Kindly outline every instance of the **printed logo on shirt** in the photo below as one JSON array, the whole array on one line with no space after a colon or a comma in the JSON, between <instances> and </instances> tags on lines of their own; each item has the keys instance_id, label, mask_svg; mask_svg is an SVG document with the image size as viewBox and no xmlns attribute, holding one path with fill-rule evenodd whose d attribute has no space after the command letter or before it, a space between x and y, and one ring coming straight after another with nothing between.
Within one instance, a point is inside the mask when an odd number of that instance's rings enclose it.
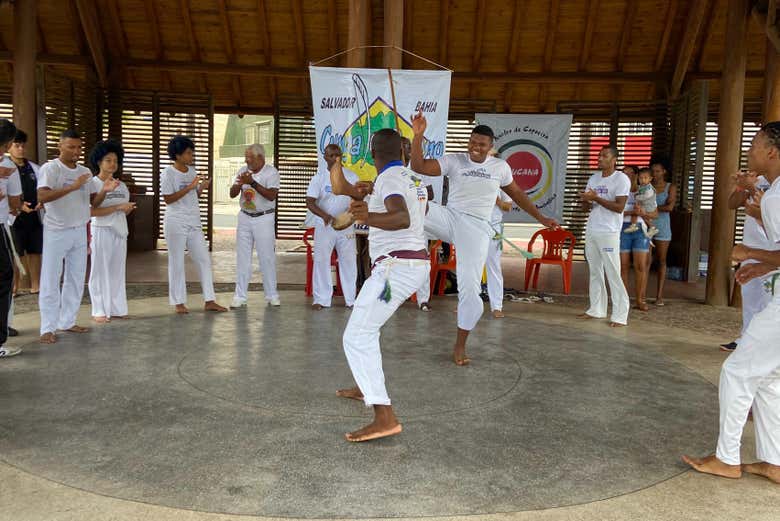
<instances>
[{"instance_id":1,"label":"printed logo on shirt","mask_svg":"<svg viewBox=\"0 0 780 521\"><path fill-rule=\"evenodd\" d=\"M614 252L614 248L610 247L605 247L604 249L603 247L603 252L607 253L611 253Z\"/></svg>"},{"instance_id":2,"label":"printed logo on shirt","mask_svg":"<svg viewBox=\"0 0 780 521\"><path fill-rule=\"evenodd\" d=\"M491 179L490 175L485 168L480 168L476 169L473 169L461 172L464 177L474 177L478 178Z\"/></svg>"},{"instance_id":3,"label":"printed logo on shirt","mask_svg":"<svg viewBox=\"0 0 780 521\"><path fill-rule=\"evenodd\" d=\"M256 208L255 201L254 203L256 193L255 190L250 188L243 191L242 196L243 202L242 200L242 205L243 209L250 210L255 210Z\"/></svg>"},{"instance_id":4,"label":"printed logo on shirt","mask_svg":"<svg viewBox=\"0 0 780 521\"><path fill-rule=\"evenodd\" d=\"M190 183L186 182L181 183L180 181L179 187L179 191L184 189L188 187Z\"/></svg>"},{"instance_id":5,"label":"printed logo on shirt","mask_svg":"<svg viewBox=\"0 0 780 521\"><path fill-rule=\"evenodd\" d=\"M600 198L608 195L609 191L608 187L604 185L600 185L596 187L595 188L594 190Z\"/></svg>"},{"instance_id":6,"label":"printed logo on shirt","mask_svg":"<svg viewBox=\"0 0 780 521\"><path fill-rule=\"evenodd\" d=\"M125 198L123 193L118 191L119 190L115 190L115 191L107 193L105 197L106 200L111 199L121 199Z\"/></svg>"}]
</instances>

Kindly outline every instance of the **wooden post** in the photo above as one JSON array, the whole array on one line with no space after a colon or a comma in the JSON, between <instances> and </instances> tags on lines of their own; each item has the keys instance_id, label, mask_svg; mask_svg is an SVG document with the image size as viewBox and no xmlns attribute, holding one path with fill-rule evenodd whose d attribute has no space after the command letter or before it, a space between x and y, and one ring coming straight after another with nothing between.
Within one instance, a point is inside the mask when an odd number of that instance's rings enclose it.
<instances>
[{"instance_id":1,"label":"wooden post","mask_svg":"<svg viewBox=\"0 0 780 521\"><path fill-rule=\"evenodd\" d=\"M725 41L728 42L725 51L720 93L720 103L715 172L715 182L710 232L707 281L705 302L710 305L725 306L729 304L731 281L731 262L730 255L733 244L736 213L728 208L728 200L733 187L731 176L739 168L743 119L744 92L747 55L747 38L748 0L728 0Z\"/></svg>"},{"instance_id":2,"label":"wooden post","mask_svg":"<svg viewBox=\"0 0 780 521\"><path fill-rule=\"evenodd\" d=\"M767 40L766 74L765 79L765 101L763 113L763 121L767 122L780 120L780 54L775 48L772 42Z\"/></svg>"},{"instance_id":3,"label":"wooden post","mask_svg":"<svg viewBox=\"0 0 780 521\"><path fill-rule=\"evenodd\" d=\"M404 21L404 0L384 0L384 45L403 48ZM396 69L402 68L402 53L400 50L391 48L383 48L383 64L385 68Z\"/></svg>"},{"instance_id":4,"label":"wooden post","mask_svg":"<svg viewBox=\"0 0 780 521\"><path fill-rule=\"evenodd\" d=\"M348 49L367 45L367 37L368 33L366 23L368 7L368 0L348 0ZM360 49L347 53L347 67L366 67L366 49Z\"/></svg>"},{"instance_id":5,"label":"wooden post","mask_svg":"<svg viewBox=\"0 0 780 521\"><path fill-rule=\"evenodd\" d=\"M38 135L36 124L37 120L36 84L37 26L37 0L16 0L14 4L14 31L13 110L13 120L16 126L27 133L28 139L26 148L29 159L37 162L40 158L36 157L38 153L37 139Z\"/></svg>"}]
</instances>

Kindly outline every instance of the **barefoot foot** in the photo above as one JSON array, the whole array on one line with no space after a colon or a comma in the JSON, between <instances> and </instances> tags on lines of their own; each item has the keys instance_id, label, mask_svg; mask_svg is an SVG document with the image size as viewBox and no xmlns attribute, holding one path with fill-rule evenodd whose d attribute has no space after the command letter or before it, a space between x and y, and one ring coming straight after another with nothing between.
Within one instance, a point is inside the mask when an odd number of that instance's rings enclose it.
<instances>
[{"instance_id":1,"label":"barefoot foot","mask_svg":"<svg viewBox=\"0 0 780 521\"><path fill-rule=\"evenodd\" d=\"M493 310L492 313L493 318L500 319L500 318L504 318L505 316L502 310Z\"/></svg>"},{"instance_id":2,"label":"barefoot foot","mask_svg":"<svg viewBox=\"0 0 780 521\"><path fill-rule=\"evenodd\" d=\"M682 456L682 461L689 465L695 470L699 472L734 479L740 478L742 473L742 469L740 465L729 465L721 461L714 454L703 458L696 458L685 455Z\"/></svg>"},{"instance_id":3,"label":"barefoot foot","mask_svg":"<svg viewBox=\"0 0 780 521\"><path fill-rule=\"evenodd\" d=\"M178 314L188 314L189 312L188 308L183 304L177 304L175 307L175 312Z\"/></svg>"},{"instance_id":4,"label":"barefoot foot","mask_svg":"<svg viewBox=\"0 0 780 521\"><path fill-rule=\"evenodd\" d=\"M609 325L611 328L615 328L626 327L627 324L623 324L615 322L610 322Z\"/></svg>"},{"instance_id":5,"label":"barefoot foot","mask_svg":"<svg viewBox=\"0 0 780 521\"><path fill-rule=\"evenodd\" d=\"M759 462L755 463L742 465L742 470L748 473L765 477L775 483L780 484L780 466L774 465L764 462Z\"/></svg>"},{"instance_id":6,"label":"barefoot foot","mask_svg":"<svg viewBox=\"0 0 780 521\"><path fill-rule=\"evenodd\" d=\"M40 336L39 342L42 344L53 344L57 342L56 335L52 332L47 332Z\"/></svg>"},{"instance_id":7,"label":"barefoot foot","mask_svg":"<svg viewBox=\"0 0 780 521\"><path fill-rule=\"evenodd\" d=\"M352 388L339 390L335 393L339 397L360 401L362 402L364 400L364 396L358 387L354 387Z\"/></svg>"},{"instance_id":8,"label":"barefoot foot","mask_svg":"<svg viewBox=\"0 0 780 521\"><path fill-rule=\"evenodd\" d=\"M464 366L469 365L471 360L466 356L465 351L465 347L461 347L455 346L453 353L453 360L456 365L460 366Z\"/></svg>"},{"instance_id":9,"label":"barefoot foot","mask_svg":"<svg viewBox=\"0 0 780 521\"><path fill-rule=\"evenodd\" d=\"M582 314L578 314L577 317L578 319L587 320L592 320L598 318L585 313L580 313Z\"/></svg>"},{"instance_id":10,"label":"barefoot foot","mask_svg":"<svg viewBox=\"0 0 780 521\"><path fill-rule=\"evenodd\" d=\"M110 322L110 319L105 316L93 316L93 321L99 324L102 324Z\"/></svg>"},{"instance_id":11,"label":"barefoot foot","mask_svg":"<svg viewBox=\"0 0 780 521\"><path fill-rule=\"evenodd\" d=\"M205 303L204 308L205 311L222 312L227 312L227 308L224 307L220 305L214 301L209 301Z\"/></svg>"},{"instance_id":12,"label":"barefoot foot","mask_svg":"<svg viewBox=\"0 0 780 521\"><path fill-rule=\"evenodd\" d=\"M76 325L73 326L65 330L67 332L77 333L81 334L89 332L89 328L84 327Z\"/></svg>"},{"instance_id":13,"label":"barefoot foot","mask_svg":"<svg viewBox=\"0 0 780 521\"><path fill-rule=\"evenodd\" d=\"M378 425L376 421L367 426L358 430L352 432L345 435L346 439L351 442L363 442L388 437L402 433L402 427L399 422L392 426L386 426Z\"/></svg>"},{"instance_id":14,"label":"barefoot foot","mask_svg":"<svg viewBox=\"0 0 780 521\"><path fill-rule=\"evenodd\" d=\"M319 304L312 304L311 308L314 310L318 311L323 309L323 306Z\"/></svg>"}]
</instances>

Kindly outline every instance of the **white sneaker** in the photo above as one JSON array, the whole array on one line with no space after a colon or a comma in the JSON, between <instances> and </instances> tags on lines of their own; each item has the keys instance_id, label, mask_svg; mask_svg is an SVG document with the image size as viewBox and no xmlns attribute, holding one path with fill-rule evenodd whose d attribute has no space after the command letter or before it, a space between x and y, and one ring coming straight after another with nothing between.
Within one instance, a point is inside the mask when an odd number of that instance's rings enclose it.
<instances>
[{"instance_id":1,"label":"white sneaker","mask_svg":"<svg viewBox=\"0 0 780 521\"><path fill-rule=\"evenodd\" d=\"M0 358L3 358L15 356L21 354L22 350L21 348L17 348L8 346L0 346Z\"/></svg>"},{"instance_id":2,"label":"white sneaker","mask_svg":"<svg viewBox=\"0 0 780 521\"><path fill-rule=\"evenodd\" d=\"M281 305L280 300L277 296L276 298L274 298L269 301L269 305L273 306L274 307L278 307Z\"/></svg>"},{"instance_id":3,"label":"white sneaker","mask_svg":"<svg viewBox=\"0 0 780 521\"><path fill-rule=\"evenodd\" d=\"M241 299L237 298L234 297L231 303L230 308L234 309L244 307L248 306L247 305L246 301Z\"/></svg>"}]
</instances>

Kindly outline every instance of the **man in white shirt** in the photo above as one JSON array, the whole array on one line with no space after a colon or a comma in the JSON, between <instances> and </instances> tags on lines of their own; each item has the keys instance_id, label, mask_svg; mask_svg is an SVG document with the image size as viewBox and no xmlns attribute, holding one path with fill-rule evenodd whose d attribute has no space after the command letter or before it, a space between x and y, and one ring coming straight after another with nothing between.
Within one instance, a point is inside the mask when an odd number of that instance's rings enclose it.
<instances>
[{"instance_id":1,"label":"man in white shirt","mask_svg":"<svg viewBox=\"0 0 780 521\"><path fill-rule=\"evenodd\" d=\"M504 289L502 269L501 265L502 247L503 242L501 238L498 234L503 234L503 213L511 211L512 205L512 200L503 190L499 190L495 205L491 217L491 226L496 232L495 236L491 239L486 263L487 281L487 287L492 316L495 318L504 318L503 309Z\"/></svg>"},{"instance_id":2,"label":"man in white shirt","mask_svg":"<svg viewBox=\"0 0 780 521\"><path fill-rule=\"evenodd\" d=\"M719 383L720 429L716 453L704 458L682 457L684 461L700 472L731 478L740 478L743 471L763 476L780 485L780 347L780 251L755 248L740 244L733 247L732 259L743 264L734 276L741 285L758 278L771 296L770 302L750 320L738 346L723 364ZM748 214L759 221L770 243L780 245L780 121L764 124L754 138L747 155L748 168L767 179L772 185L758 201L748 202L746 207ZM741 465L740 450L742 432L751 407L755 426L757 463Z\"/></svg>"},{"instance_id":3,"label":"man in white shirt","mask_svg":"<svg viewBox=\"0 0 780 521\"><path fill-rule=\"evenodd\" d=\"M230 307L238 308L246 305L248 288L252 273L252 249L256 249L262 277L265 300L272 306L279 306L280 302L277 287L275 248L275 219L276 201L280 184L280 176L276 168L265 161L265 148L259 144L253 144L245 150L246 165L239 170L229 192L232 199L240 195L240 209L236 233L237 269L235 294Z\"/></svg>"},{"instance_id":4,"label":"man in white shirt","mask_svg":"<svg viewBox=\"0 0 780 521\"><path fill-rule=\"evenodd\" d=\"M8 322L11 305L14 275L14 262L13 245L9 229L7 224L9 209L18 210L21 204L20 198L22 191L18 172L13 163L5 157L0 165L0 359L21 354L21 349L5 345L8 335ZM13 140L17 130L14 124L6 119L0 119L0 157L6 153Z\"/></svg>"},{"instance_id":5,"label":"man in white shirt","mask_svg":"<svg viewBox=\"0 0 780 521\"><path fill-rule=\"evenodd\" d=\"M371 275L364 284L357 298L343 337L345 353L357 387L338 391L337 396L363 401L374 409L374 421L365 427L345 435L348 441L361 442L399 434L402 428L394 414L385 385L379 340L381 328L400 305L419 288L429 269L429 264L423 223L427 198L426 190L420 179L404 166L401 160L401 137L394 129L383 129L373 134L371 142L371 152L378 174L367 202L359 201L366 194L343 178L339 161L331 173L334 193L349 195L358 200L351 203L349 210L359 222L369 224L369 251L373 267Z\"/></svg>"},{"instance_id":6,"label":"man in white shirt","mask_svg":"<svg viewBox=\"0 0 780 521\"><path fill-rule=\"evenodd\" d=\"M780 249L780 245L774 244L767 238L766 233L760 223L759 211L755 209L755 200L771 186L764 176L759 176L754 172L738 172L735 176L735 188L729 199L729 207L735 210L744 206L746 211L743 232L742 244L751 248L770 250ZM762 280L757 278L747 282L740 286L742 301L742 326L740 337L733 341L720 346L722 351L731 352L737 347L753 316L764 308L771 299L771 295L764 291ZM756 262L749 259L745 263Z\"/></svg>"},{"instance_id":7,"label":"man in white shirt","mask_svg":"<svg viewBox=\"0 0 780 521\"><path fill-rule=\"evenodd\" d=\"M118 180L111 178L105 181L100 189L90 182L93 176L88 168L77 163L82 151L82 139L75 130L67 130L62 133L59 145L60 154L58 158L48 162L41 167L38 183L38 201L43 204L46 212L44 219L44 236L39 303L41 321L40 332L40 343L51 344L56 342L55 331L60 330L81 333L88 332L87 328L76 325L77 314L83 295L87 261L87 236L86 225L90 218L90 205L97 207L101 205L107 193L117 188L119 184ZM60 291L60 280L63 274L63 260L65 265L62 289Z\"/></svg>"},{"instance_id":8,"label":"man in white shirt","mask_svg":"<svg viewBox=\"0 0 780 521\"><path fill-rule=\"evenodd\" d=\"M470 136L468 153L447 154L438 159L424 159L422 148L427 123L421 111L413 119L412 170L421 174L433 176L444 175L450 177L447 207L431 202L425 219L425 230L433 236L454 246L456 250L456 273L458 284L458 331L453 353L454 362L461 367L471 362L465 353L468 334L476 325L484 310L484 304L480 297L482 273L487 257L490 240L495 234L490 225L490 218L499 188L507 193L518 206L545 226L554 227L558 225L556 221L541 214L522 189L514 182L511 169L505 161L489 155L494 143L493 130L484 125L477 125Z\"/></svg>"},{"instance_id":9,"label":"man in white shirt","mask_svg":"<svg viewBox=\"0 0 780 521\"><path fill-rule=\"evenodd\" d=\"M337 144L328 144L322 153L327 165L327 170L318 172L313 176L307 189L306 199L307 207L315 216L315 222L313 262L313 309L320 310L331 306L333 287L331 275L331 258L333 250L337 250L339 274L346 307L352 307L355 301L357 278L357 261L354 228L350 226L342 230L335 230L332 225L334 218L348 210L351 200L348 196L333 194L329 171L334 164L342 161L342 151ZM357 183L359 179L355 173L347 169L342 169L346 180L351 184Z\"/></svg>"},{"instance_id":10,"label":"man in white shirt","mask_svg":"<svg viewBox=\"0 0 780 521\"><path fill-rule=\"evenodd\" d=\"M623 213L631 188L631 181L623 172L616 169L618 154L617 148L610 145L602 148L599 155L598 164L600 171L592 175L587 184L585 192L580 195L583 211L590 211L586 227L585 253L589 268L589 291L590 307L580 318L605 318L607 314L608 297L604 278L605 274L610 287L612 306L611 327L618 327L627 325L629 306L629 297L621 278L620 249L620 236L623 220Z\"/></svg>"}]
</instances>

